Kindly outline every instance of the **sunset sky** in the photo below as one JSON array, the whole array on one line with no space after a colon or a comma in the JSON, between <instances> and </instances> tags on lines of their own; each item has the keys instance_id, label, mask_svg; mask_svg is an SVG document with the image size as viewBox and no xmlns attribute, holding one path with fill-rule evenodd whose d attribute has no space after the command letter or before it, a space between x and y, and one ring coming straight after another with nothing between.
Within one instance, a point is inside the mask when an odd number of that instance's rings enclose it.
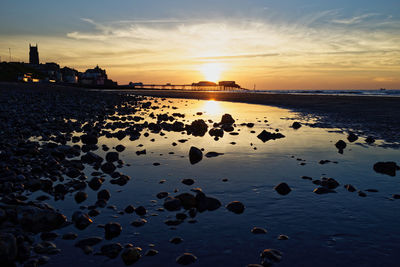
<instances>
[{"instance_id":1,"label":"sunset sky","mask_svg":"<svg viewBox=\"0 0 400 267\"><path fill-rule=\"evenodd\" d=\"M199 1L184 0L134 0L94 1L2 0L0 4L0 55L2 61L7 60L10 47L13 61L28 61L29 43L38 43L41 62L56 62L83 71L96 65L106 69L109 77L124 85L130 81L149 83L171 83L180 84L203 80L234 80L244 87L252 89L255 83L257 89L368 89L385 88L400 89L400 0L373 1L369 0L338 0L334 1L300 0L206 0Z\"/></svg>"}]
</instances>

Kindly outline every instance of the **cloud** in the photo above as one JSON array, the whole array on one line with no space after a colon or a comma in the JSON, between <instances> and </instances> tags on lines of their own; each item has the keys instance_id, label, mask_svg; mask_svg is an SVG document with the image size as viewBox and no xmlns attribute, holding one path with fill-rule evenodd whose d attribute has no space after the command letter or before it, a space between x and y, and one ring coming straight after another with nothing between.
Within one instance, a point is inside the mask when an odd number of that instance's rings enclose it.
<instances>
[{"instance_id":1,"label":"cloud","mask_svg":"<svg viewBox=\"0 0 400 267\"><path fill-rule=\"evenodd\" d=\"M205 60L212 60L231 59L246 59L262 57L271 57L278 56L281 54L277 53L262 53L258 54L252 54L234 55L215 56L213 57L198 57L198 59Z\"/></svg>"},{"instance_id":2,"label":"cloud","mask_svg":"<svg viewBox=\"0 0 400 267\"><path fill-rule=\"evenodd\" d=\"M378 15L380 14L375 13L371 13L369 14L365 14L357 16L351 18L343 19L336 19L332 20L333 23L349 25L352 24L356 24L361 22L368 18L370 18Z\"/></svg>"}]
</instances>

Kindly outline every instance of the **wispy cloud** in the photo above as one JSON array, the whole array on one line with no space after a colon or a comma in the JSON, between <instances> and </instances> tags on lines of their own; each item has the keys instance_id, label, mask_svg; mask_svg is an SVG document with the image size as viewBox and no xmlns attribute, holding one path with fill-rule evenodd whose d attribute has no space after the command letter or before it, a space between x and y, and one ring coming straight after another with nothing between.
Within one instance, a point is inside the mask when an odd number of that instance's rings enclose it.
<instances>
[{"instance_id":1,"label":"wispy cloud","mask_svg":"<svg viewBox=\"0 0 400 267\"><path fill-rule=\"evenodd\" d=\"M361 22L368 18L369 18L380 15L376 13L368 13L370 14L365 14L344 19L333 19L332 21L333 23L349 25L352 24L356 24Z\"/></svg>"}]
</instances>

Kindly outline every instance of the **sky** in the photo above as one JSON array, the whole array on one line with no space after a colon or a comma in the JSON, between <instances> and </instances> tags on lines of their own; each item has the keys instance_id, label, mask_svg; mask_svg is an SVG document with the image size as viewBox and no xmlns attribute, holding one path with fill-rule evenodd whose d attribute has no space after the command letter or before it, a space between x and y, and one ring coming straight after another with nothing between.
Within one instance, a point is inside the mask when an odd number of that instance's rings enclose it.
<instances>
[{"instance_id":1,"label":"sky","mask_svg":"<svg viewBox=\"0 0 400 267\"><path fill-rule=\"evenodd\" d=\"M400 89L400 0L334 0L204 0L200 1L186 0L100 0L94 1L2 0L0 4L0 56L2 61L9 60L9 47L13 61L28 61L29 43L38 44L41 63L54 62L83 71L97 65L106 69L109 77L122 85L131 81L154 84L187 84L203 80L234 80L245 88L270 90L277 89Z\"/></svg>"}]
</instances>

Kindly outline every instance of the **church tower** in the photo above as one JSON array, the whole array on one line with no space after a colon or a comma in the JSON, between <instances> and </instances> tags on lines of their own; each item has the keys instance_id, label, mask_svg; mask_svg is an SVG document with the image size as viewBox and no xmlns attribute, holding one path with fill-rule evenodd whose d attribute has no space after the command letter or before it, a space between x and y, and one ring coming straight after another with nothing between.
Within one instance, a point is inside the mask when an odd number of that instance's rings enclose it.
<instances>
[{"instance_id":1,"label":"church tower","mask_svg":"<svg viewBox=\"0 0 400 267\"><path fill-rule=\"evenodd\" d=\"M29 55L29 62L30 64L34 64L38 65L39 64L39 60L38 47L36 43L36 46L31 46L31 43L29 46L30 50Z\"/></svg>"}]
</instances>

